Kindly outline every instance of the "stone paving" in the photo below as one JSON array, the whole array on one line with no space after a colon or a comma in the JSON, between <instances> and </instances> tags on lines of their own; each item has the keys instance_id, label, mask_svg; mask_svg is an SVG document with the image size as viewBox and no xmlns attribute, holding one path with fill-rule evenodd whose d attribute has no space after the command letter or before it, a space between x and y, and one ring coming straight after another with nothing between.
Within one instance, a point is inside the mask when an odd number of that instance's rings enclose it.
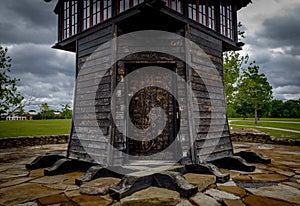
<instances>
[{"instance_id":1,"label":"stone paving","mask_svg":"<svg viewBox=\"0 0 300 206\"><path fill-rule=\"evenodd\" d=\"M117 183L121 180L117 178L101 178L85 184L80 187L75 185L75 179L83 174L82 172L76 172L48 177L43 176L43 169L38 169L29 171L25 169L25 164L32 161L37 155L52 151L66 151L67 144L55 145L47 145L31 147L3 149L0 150L0 205L22 205L26 206L43 205L75 205L111 205L115 206L124 205L151 205L204 206L219 206L223 205L228 206L285 206L300 205L300 146L290 146L259 144L255 143L234 143L235 152L248 149L259 152L265 156L272 159L272 163L267 165L261 164L254 164L257 169L253 172L243 172L232 170L221 169L224 173L229 173L231 177L230 181L224 184L216 183L214 176L210 175L193 174L189 173L184 175L187 180L192 184L198 186L198 193L190 198L186 199L181 198L178 192L162 188L151 187L137 192L116 202L107 193L110 186Z\"/></svg>"}]
</instances>

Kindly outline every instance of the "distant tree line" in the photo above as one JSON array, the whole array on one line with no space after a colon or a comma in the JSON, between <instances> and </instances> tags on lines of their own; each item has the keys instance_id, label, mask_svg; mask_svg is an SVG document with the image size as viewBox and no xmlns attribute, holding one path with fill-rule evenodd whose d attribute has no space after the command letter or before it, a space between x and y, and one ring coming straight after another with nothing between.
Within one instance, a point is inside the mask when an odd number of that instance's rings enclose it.
<instances>
[{"instance_id":1,"label":"distant tree line","mask_svg":"<svg viewBox=\"0 0 300 206\"><path fill-rule=\"evenodd\" d=\"M285 101L281 100L271 100L269 104L262 108L258 111L258 118L300 118L300 99L298 100L289 100ZM236 117L245 118L252 118L254 117L253 113L245 108L241 107L240 110L235 110L232 105L228 105L230 106L227 106L227 114L229 118L238 118Z\"/></svg>"},{"instance_id":2,"label":"distant tree line","mask_svg":"<svg viewBox=\"0 0 300 206\"><path fill-rule=\"evenodd\" d=\"M285 101L279 100L274 100L272 101L270 106L270 110L267 116L269 117L280 118L300 118L300 99L298 100L290 100L283 102Z\"/></svg>"},{"instance_id":3,"label":"distant tree line","mask_svg":"<svg viewBox=\"0 0 300 206\"><path fill-rule=\"evenodd\" d=\"M37 113L35 112L37 111L33 110L28 111L32 113L36 113L34 116L33 114L33 119L37 120L46 119L68 119L72 118L72 112L71 108L69 104L61 104L61 109L59 110L55 110L51 109L48 103L44 103L39 106L39 112Z\"/></svg>"}]
</instances>

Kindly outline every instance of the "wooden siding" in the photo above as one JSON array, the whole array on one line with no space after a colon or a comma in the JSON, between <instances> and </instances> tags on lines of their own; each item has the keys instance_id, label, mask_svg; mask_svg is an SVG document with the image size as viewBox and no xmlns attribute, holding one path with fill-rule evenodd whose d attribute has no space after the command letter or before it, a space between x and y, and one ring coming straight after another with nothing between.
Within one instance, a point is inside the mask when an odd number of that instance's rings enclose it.
<instances>
[{"instance_id":1,"label":"wooden siding","mask_svg":"<svg viewBox=\"0 0 300 206\"><path fill-rule=\"evenodd\" d=\"M74 103L76 107L80 107L80 113L76 113L76 127L73 126L71 137L69 142L68 155L71 158L91 162L95 162L95 158L99 164L107 165L109 154L109 149L108 144L110 143L111 135L111 124L110 120L111 104L111 90L112 70L110 66L112 59L112 45L107 43L113 38L113 25L109 25L104 28L95 28L94 32L87 36L79 37L77 43L77 75L80 74L80 79L77 79L75 94L76 101ZM106 43L102 50L97 50L98 47ZM91 112L88 108L95 107L95 113ZM96 115L97 124L92 122ZM99 134L99 128L103 134L102 138ZM93 88L98 88L96 94ZM98 72L105 73L102 75ZM94 52L94 55L90 55Z\"/></svg>"},{"instance_id":2,"label":"wooden siding","mask_svg":"<svg viewBox=\"0 0 300 206\"><path fill-rule=\"evenodd\" d=\"M195 144L197 157L199 162L207 162L229 156L233 154L233 149L230 137L228 122L226 116L226 104L224 94L224 89L223 85L217 85L216 81L220 76L223 83L222 49L222 41L219 40L202 32L195 27L190 26L188 37L199 46L209 57L214 66L217 71L217 74L205 74L200 77L195 72L190 76L193 90L196 95L199 106L200 114L200 124L197 131L197 136ZM199 65L204 63L197 57L191 57L193 64ZM211 104L213 100L214 106L214 117L211 116ZM207 87L211 88L209 93ZM204 77L208 79L203 79Z\"/></svg>"}]
</instances>

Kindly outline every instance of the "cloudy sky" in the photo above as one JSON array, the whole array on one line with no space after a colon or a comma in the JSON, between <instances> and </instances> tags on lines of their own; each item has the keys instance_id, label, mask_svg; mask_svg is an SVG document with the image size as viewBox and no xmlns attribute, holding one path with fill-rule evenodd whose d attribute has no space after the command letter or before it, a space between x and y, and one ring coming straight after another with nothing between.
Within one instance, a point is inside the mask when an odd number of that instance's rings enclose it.
<instances>
[{"instance_id":1,"label":"cloudy sky","mask_svg":"<svg viewBox=\"0 0 300 206\"><path fill-rule=\"evenodd\" d=\"M249 54L251 60L255 60L267 77L270 83L273 87L273 94L274 98L283 100L300 98L300 0L252 0L254 3L240 11L238 16L245 28L246 34L246 39L243 40L246 44L244 48L245 52Z\"/></svg>"},{"instance_id":2,"label":"cloudy sky","mask_svg":"<svg viewBox=\"0 0 300 206\"><path fill-rule=\"evenodd\" d=\"M21 79L18 85L19 91L27 98L33 97L33 101L29 109L38 109L38 105L47 102L54 109L60 109L60 104L72 103L73 98L75 57L74 54L57 50L51 48L57 40L57 27L56 17L53 12L55 1L51 3L46 3L41 0L0 0L0 44L9 48L9 54L13 60L13 76ZM253 0L253 4L243 9L239 13L239 19L242 23L246 32L245 47L245 51L249 54L251 59L256 61L266 75L273 88L273 95L275 99L300 99L300 0Z\"/></svg>"}]
</instances>

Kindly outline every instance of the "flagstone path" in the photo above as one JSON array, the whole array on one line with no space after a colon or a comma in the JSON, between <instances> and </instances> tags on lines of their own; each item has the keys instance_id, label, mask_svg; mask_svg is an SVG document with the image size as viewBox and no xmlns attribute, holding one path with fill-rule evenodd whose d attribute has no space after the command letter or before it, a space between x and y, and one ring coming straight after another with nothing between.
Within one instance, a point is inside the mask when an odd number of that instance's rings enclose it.
<instances>
[{"instance_id":1,"label":"flagstone path","mask_svg":"<svg viewBox=\"0 0 300 206\"><path fill-rule=\"evenodd\" d=\"M66 151L67 144L57 145L47 145L31 147L2 149L0 151L0 205L21 205L26 206L33 205L51 205L55 206L62 205L112 205L116 206L123 205L158 205L166 205L189 206L193 205L202 206L218 206L222 205L231 206L285 206L300 205L300 146L294 146L272 145L253 143L234 143L235 152L248 149L259 152L265 156L272 159L272 163L267 165L263 164L254 164L257 169L253 172L244 172L222 169L223 172L230 174L231 178L229 182L221 184L215 182L215 177L210 175L190 174L186 174L185 177L190 183L198 186L198 193L190 198L186 199L181 198L178 192L162 188L152 187L142 190L122 199L118 202L114 200L107 194L109 186L118 183L121 179L113 178L101 178L85 184L80 187L75 185L75 179L83 174L82 172L75 172L67 174L45 177L43 173L43 169L38 169L29 171L25 169L25 164L32 161L35 157L41 154L52 151Z\"/></svg>"}]
</instances>

